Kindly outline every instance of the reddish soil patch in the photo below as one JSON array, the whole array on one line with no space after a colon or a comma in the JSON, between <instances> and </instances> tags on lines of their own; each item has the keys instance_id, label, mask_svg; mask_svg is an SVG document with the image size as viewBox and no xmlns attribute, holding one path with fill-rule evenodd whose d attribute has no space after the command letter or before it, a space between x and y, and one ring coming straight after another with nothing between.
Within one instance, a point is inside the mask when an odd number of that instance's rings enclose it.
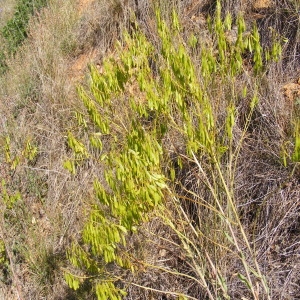
<instances>
[{"instance_id":1,"label":"reddish soil patch","mask_svg":"<svg viewBox=\"0 0 300 300\"><path fill-rule=\"evenodd\" d=\"M256 0L254 3L253 7L256 9L266 9L271 7L272 5L272 1L270 0Z\"/></svg>"},{"instance_id":2,"label":"reddish soil patch","mask_svg":"<svg viewBox=\"0 0 300 300\"><path fill-rule=\"evenodd\" d=\"M92 49L88 52L86 52L79 55L73 62L69 70L69 77L72 82L77 82L83 79L88 65L90 63L94 60L97 55L97 53L96 49ZM88 7L94 0L78 0L78 11L80 15L82 15Z\"/></svg>"},{"instance_id":3,"label":"reddish soil patch","mask_svg":"<svg viewBox=\"0 0 300 300\"><path fill-rule=\"evenodd\" d=\"M80 81L80 80L84 78L85 72L86 74L88 64L93 62L97 55L97 50L95 49L93 49L87 53L84 53L78 56L75 60L70 68L69 74L70 76L70 80L74 82Z\"/></svg>"},{"instance_id":4,"label":"reddish soil patch","mask_svg":"<svg viewBox=\"0 0 300 300\"><path fill-rule=\"evenodd\" d=\"M93 2L93 0L79 0L78 3L78 10L81 15L82 13L85 9L86 9L89 4Z\"/></svg>"},{"instance_id":5,"label":"reddish soil patch","mask_svg":"<svg viewBox=\"0 0 300 300\"><path fill-rule=\"evenodd\" d=\"M283 86L283 93L286 99L290 102L300 101L300 78L294 82L292 82L288 83Z\"/></svg>"}]
</instances>

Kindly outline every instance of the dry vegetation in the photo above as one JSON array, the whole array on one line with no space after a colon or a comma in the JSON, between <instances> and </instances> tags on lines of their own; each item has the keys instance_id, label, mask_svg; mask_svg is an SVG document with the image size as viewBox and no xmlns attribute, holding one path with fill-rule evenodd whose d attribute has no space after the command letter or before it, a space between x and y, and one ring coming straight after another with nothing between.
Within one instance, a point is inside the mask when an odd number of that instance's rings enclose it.
<instances>
[{"instance_id":1,"label":"dry vegetation","mask_svg":"<svg viewBox=\"0 0 300 300\"><path fill-rule=\"evenodd\" d=\"M254 253L253 268L256 262L268 285L270 292L263 291L262 280L252 275L253 285L249 290L238 275L243 266L234 247L223 232L222 222L216 220L216 215L210 205L215 201L210 185L213 181L220 200L226 199L216 171L206 158L187 155L185 141L176 130L170 130L162 142L165 156L163 168L168 175L170 164L174 164L176 180L170 185L177 197L165 193L165 215L160 211L149 212L149 220L139 225L137 234L128 234L126 248L136 260L134 273L116 266L108 266L110 272L124 279L116 284L127 289L126 299L185 299L181 294L192 299L210 299L207 290L216 291L218 272L224 276L228 291L220 293L220 299L269 299L300 299L300 87L300 3L296 0L223 0L222 17L231 12L234 21L242 11L249 32L253 22L257 23L263 47L268 48L276 38L282 45L282 56L278 62L269 63L259 78L254 74L252 57L249 53L243 57L243 69L233 84L236 94L242 95L242 86L246 85L250 95L257 93L259 101L252 114L247 127L250 97L241 97L238 102L232 143L238 147L241 136L243 141L235 167L234 182L227 182L234 192L235 205L240 222L249 240L251 252L239 232L235 235L247 260ZM79 127L74 112L86 113L75 89L81 83L88 91L90 79L88 64L93 63L99 72L103 71L103 60L107 57L117 58L116 39L125 45L122 34L125 29L131 34L139 27L154 47L157 54L162 44L157 32L154 3L159 6L164 19L169 20L174 6L182 24L182 38L186 45L192 32L201 41L190 53L194 66L200 70L200 54L204 47L210 47L214 42L206 21L209 17L214 18L217 1L174 0L170 1L96 0L49 0L48 5L30 19L28 37L13 56L6 58L8 69L0 78L0 174L2 182L0 189L0 299L96 299L91 282L86 280L76 292L69 288L64 279L64 271L72 269L65 255L74 240L81 242L81 232L95 203L93 188L94 177L103 180L103 164L91 159L80 165L75 176L62 166L72 153L67 141L68 132L75 132L85 143L89 132ZM214 77L209 84L209 99L214 99L212 105L220 125L226 118L226 102L231 92L231 82ZM130 112L126 102L131 94L144 101L143 94L133 82L129 90L115 108L120 120L126 120ZM198 261L188 256L181 234L185 235L198 249ZM0 1L7 18L12 17L10 1ZM234 26L226 32L229 45L238 33ZM197 271L200 267L207 270L203 274L209 288L204 287ZM154 61L151 67L154 75L159 72L159 67ZM182 168L175 163L181 157ZM225 159L221 167L227 168ZM169 219L177 226L171 227Z\"/></svg>"}]
</instances>

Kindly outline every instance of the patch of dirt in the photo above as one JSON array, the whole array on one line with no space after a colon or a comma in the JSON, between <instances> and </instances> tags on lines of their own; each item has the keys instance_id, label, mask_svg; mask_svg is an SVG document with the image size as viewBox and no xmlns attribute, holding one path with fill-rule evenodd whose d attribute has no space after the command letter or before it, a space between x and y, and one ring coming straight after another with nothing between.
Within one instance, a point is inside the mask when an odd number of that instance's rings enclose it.
<instances>
[{"instance_id":1,"label":"patch of dirt","mask_svg":"<svg viewBox=\"0 0 300 300\"><path fill-rule=\"evenodd\" d=\"M299 79L293 82L288 83L283 86L282 90L283 94L288 102L292 104L300 102L300 77Z\"/></svg>"},{"instance_id":2,"label":"patch of dirt","mask_svg":"<svg viewBox=\"0 0 300 300\"><path fill-rule=\"evenodd\" d=\"M92 0L79 0L78 3L78 10L81 15L85 9L94 1Z\"/></svg>"},{"instance_id":3,"label":"patch of dirt","mask_svg":"<svg viewBox=\"0 0 300 300\"><path fill-rule=\"evenodd\" d=\"M69 78L71 82L76 82L80 81L84 78L87 68L88 64L93 62L97 55L97 51L96 49L92 49L88 52L86 52L79 55L73 62L69 70ZM82 15L88 7L94 0L78 0L78 9L79 15Z\"/></svg>"},{"instance_id":4,"label":"patch of dirt","mask_svg":"<svg viewBox=\"0 0 300 300\"><path fill-rule=\"evenodd\" d=\"M267 9L271 7L273 3L272 4L272 0L256 0L253 5L253 8L256 9Z\"/></svg>"},{"instance_id":5,"label":"patch of dirt","mask_svg":"<svg viewBox=\"0 0 300 300\"><path fill-rule=\"evenodd\" d=\"M86 73L88 64L92 63L95 59L96 58L98 53L97 49L93 49L87 53L84 53L78 56L74 61L70 68L69 73L69 77L72 82L77 82L83 79Z\"/></svg>"}]
</instances>

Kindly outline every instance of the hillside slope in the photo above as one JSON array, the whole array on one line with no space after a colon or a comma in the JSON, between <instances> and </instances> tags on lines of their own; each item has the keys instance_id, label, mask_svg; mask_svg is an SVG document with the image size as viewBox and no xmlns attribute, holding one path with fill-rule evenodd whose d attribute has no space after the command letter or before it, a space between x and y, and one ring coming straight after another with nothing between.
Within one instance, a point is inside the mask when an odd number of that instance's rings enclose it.
<instances>
[{"instance_id":1,"label":"hillside slope","mask_svg":"<svg viewBox=\"0 0 300 300\"><path fill-rule=\"evenodd\" d=\"M0 176L0 299L300 299L299 264L300 234L300 6L297 0L172 1L94 0L48 0L45 6L36 8L29 16L24 40L10 52L9 43L2 30L0 53L1 74L0 79ZM16 0L14 10L11 2L2 0L0 4L4 18L0 22L2 29L14 18L17 5L38 1Z\"/></svg>"}]
</instances>

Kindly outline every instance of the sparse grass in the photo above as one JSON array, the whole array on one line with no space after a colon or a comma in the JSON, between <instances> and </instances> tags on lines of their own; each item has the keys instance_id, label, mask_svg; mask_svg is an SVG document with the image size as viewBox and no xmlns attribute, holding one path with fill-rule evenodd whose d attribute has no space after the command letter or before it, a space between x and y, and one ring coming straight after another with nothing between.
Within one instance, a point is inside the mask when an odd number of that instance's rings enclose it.
<instances>
[{"instance_id":1,"label":"sparse grass","mask_svg":"<svg viewBox=\"0 0 300 300\"><path fill-rule=\"evenodd\" d=\"M183 44L183 58L189 57L198 83L203 89L209 104L205 109L214 116L214 129L208 134L219 146L208 152L208 145L197 147L198 132L192 130L202 114L201 106L193 95L186 92L181 100L187 104L190 126L185 128L185 120L173 94L181 85L180 94L189 89L187 77L179 82L185 65L180 63L168 66L179 75L172 80L179 85L171 90L170 120L165 113L155 113L154 105L146 96L137 82L126 83L126 96L112 96L112 106L104 107L101 117L110 116L107 121L115 120L111 134L102 135L102 151L100 147L98 126L87 120L88 127L83 126L86 112L78 98L75 87L81 77L74 73L78 56L84 62L95 61L98 65L89 77L97 78L97 68L108 82L110 72L103 65L106 56L120 66L117 53L122 57L130 47L122 37L124 29L129 31L129 41L139 27L154 48L149 63L151 77L146 79L160 92L163 88L159 80L163 68L167 76L168 65L160 51L163 44L158 34L154 8L151 1L113 1L92 1L79 13L76 1L51 0L48 7L29 22L27 39L12 58L5 60L9 71L0 78L0 132L2 149L7 149L6 137L10 138L11 162L3 151L0 157L0 175L5 178L9 196L21 194L21 201L7 210L5 218L3 188L0 188L1 216L6 225L1 227L0 248L0 298L9 299L19 296L24 299L93 299L93 281L85 280L77 291L70 291L62 277L67 269L81 276L81 271L69 268L64 255L73 240L83 246L80 233L90 214L96 218L94 207L103 208L94 198L93 183L95 178L105 184L104 171L109 169L118 170L118 163L122 162L121 149L127 149L124 133L132 131L131 121L138 115L145 129L162 148L159 171L163 174L167 189L163 189L163 196L155 210L145 209L141 215L143 222L135 221L136 231L126 235L126 246L117 245L119 252L130 258L135 273L109 263L107 267L108 276L115 275L117 289L126 289L126 299L183 299L184 295L192 299L221 298L297 299L299 295L299 269L297 254L299 250L299 106L296 98L290 101L283 96L281 88L285 83L299 78L299 5L297 0L273 1L274 5L269 9L252 11L254 1L223 1L222 21L230 11L235 26L240 11L244 12L246 28L243 38L248 36L255 18L263 47L268 48L275 35L282 46L283 58L276 62L256 61L256 75L253 71L253 54L246 52L241 56L241 68L233 79L230 71L225 74L218 70L222 66L218 35L214 34L203 21L210 17L214 24L217 1L172 1L167 7L165 1L156 1L168 26L172 26L172 8L178 12L182 26L180 33L173 41L175 49ZM237 27L225 31L226 55L233 55L237 49L229 38L237 33ZM72 149L77 151L76 174L71 176L63 166L64 162L72 159ZM78 144L68 142L68 131L87 146L89 158L84 160ZM105 208L106 215L113 208L115 224L119 225L115 218L121 215L122 225L128 226L128 218L123 217L122 206ZM28 140L37 150L34 159L29 159L25 150ZM111 153L110 164L99 163L99 158L104 152ZM14 2L1 2L6 13ZM122 183L117 190L111 187L115 196L122 194ZM110 136L114 136L120 142L114 148ZM127 103L130 97L136 100L135 108ZM132 173L121 173L117 175L129 179ZM87 225L85 229L85 242L89 241ZM167 125L172 120L167 130L164 126L154 129L159 124ZM133 161L132 157L127 166L132 171ZM120 40L121 53L114 42ZM145 179L142 173L134 182ZM84 57L89 53L94 53L90 60ZM88 90L86 82L82 82L84 89ZM104 261L98 257L97 264ZM218 66L215 72L213 62Z\"/></svg>"}]
</instances>

